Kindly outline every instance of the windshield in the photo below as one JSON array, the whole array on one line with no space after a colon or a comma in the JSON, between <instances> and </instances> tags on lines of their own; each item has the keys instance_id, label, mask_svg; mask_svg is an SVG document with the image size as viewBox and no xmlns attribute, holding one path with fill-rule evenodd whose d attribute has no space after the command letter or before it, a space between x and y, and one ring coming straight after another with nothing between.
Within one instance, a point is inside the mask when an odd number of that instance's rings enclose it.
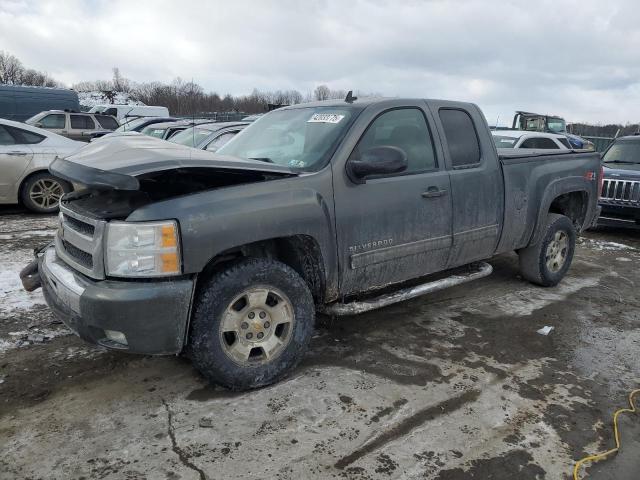
<instances>
[{"instance_id":1,"label":"windshield","mask_svg":"<svg viewBox=\"0 0 640 480\"><path fill-rule=\"evenodd\" d=\"M493 136L496 147L497 148L513 148L516 143L518 139L519 138L515 138L506 136L495 135Z\"/></svg>"},{"instance_id":2,"label":"windshield","mask_svg":"<svg viewBox=\"0 0 640 480\"><path fill-rule=\"evenodd\" d=\"M302 170L318 170L327 162L351 123L357 115L357 110L352 107L305 107L291 109L277 110L265 115L250 125L231 141L219 149L217 153L247 159L254 159Z\"/></svg>"},{"instance_id":3,"label":"windshield","mask_svg":"<svg viewBox=\"0 0 640 480\"><path fill-rule=\"evenodd\" d=\"M195 127L191 127L181 132L176 134L169 139L171 142L187 146L194 147L201 144L201 142L211 135L213 131L209 130Z\"/></svg>"},{"instance_id":4,"label":"windshield","mask_svg":"<svg viewBox=\"0 0 640 480\"><path fill-rule=\"evenodd\" d=\"M603 157L604 163L615 163L636 164L640 164L640 139L636 141L617 141L609 148Z\"/></svg>"},{"instance_id":5,"label":"windshield","mask_svg":"<svg viewBox=\"0 0 640 480\"><path fill-rule=\"evenodd\" d=\"M151 126L145 127L141 132L142 134L158 138L163 138L166 128L157 128L152 125Z\"/></svg>"},{"instance_id":6,"label":"windshield","mask_svg":"<svg viewBox=\"0 0 640 480\"><path fill-rule=\"evenodd\" d=\"M548 117L547 122L547 127L550 131L558 133L562 133L566 131L566 123L564 119L556 117Z\"/></svg>"},{"instance_id":7,"label":"windshield","mask_svg":"<svg viewBox=\"0 0 640 480\"><path fill-rule=\"evenodd\" d=\"M138 118L138 119L127 121L129 122L124 123L118 128L114 131L119 132L130 131L134 129L144 123L144 122L148 120L143 118Z\"/></svg>"}]
</instances>

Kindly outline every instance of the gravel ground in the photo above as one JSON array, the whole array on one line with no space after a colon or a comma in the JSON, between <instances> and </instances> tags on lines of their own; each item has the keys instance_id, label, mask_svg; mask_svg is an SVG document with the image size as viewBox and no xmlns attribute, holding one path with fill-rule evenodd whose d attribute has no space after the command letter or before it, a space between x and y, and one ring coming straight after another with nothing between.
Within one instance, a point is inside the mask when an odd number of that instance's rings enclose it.
<instances>
[{"instance_id":1,"label":"gravel ground","mask_svg":"<svg viewBox=\"0 0 640 480\"><path fill-rule=\"evenodd\" d=\"M84 343L51 317L39 292L23 293L16 274L30 259L32 248L45 242L55 230L55 217L30 216L18 210L2 209L0 217L0 478L90 479L295 479L324 478L369 479L569 479L574 460L612 445L610 421L613 410L626 404L626 394L640 385L640 313L636 282L640 282L640 235L635 231L601 230L584 235L568 277L557 288L541 289L519 279L515 254L493 258L494 274L489 278L352 318L320 318L311 349L301 365L287 381L249 393L232 393L210 385L181 357L141 357L112 352ZM623 449L616 458L587 469L588 479L637 479L640 468L640 414L621 419ZM545 325L555 327L547 337L536 332Z\"/></svg>"}]
</instances>

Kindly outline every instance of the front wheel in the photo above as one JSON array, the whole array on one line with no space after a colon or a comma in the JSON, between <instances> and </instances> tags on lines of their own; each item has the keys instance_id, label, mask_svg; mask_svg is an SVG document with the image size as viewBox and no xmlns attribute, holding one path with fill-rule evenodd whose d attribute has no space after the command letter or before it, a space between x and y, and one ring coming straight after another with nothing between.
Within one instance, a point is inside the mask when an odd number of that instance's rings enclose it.
<instances>
[{"instance_id":1,"label":"front wheel","mask_svg":"<svg viewBox=\"0 0 640 480\"><path fill-rule=\"evenodd\" d=\"M293 269L278 261L268 259L246 258L205 280L197 296L192 320L188 352L195 367L212 382L234 390L244 390L260 387L276 382L288 374L302 358L313 333L315 314L313 298L305 282Z\"/></svg>"},{"instance_id":2,"label":"front wheel","mask_svg":"<svg viewBox=\"0 0 640 480\"><path fill-rule=\"evenodd\" d=\"M69 192L73 189L68 183L47 173L43 172L32 175L26 180L21 189L21 200L24 206L30 210L37 213L55 213L58 209L60 200L64 194Z\"/></svg>"},{"instance_id":3,"label":"front wheel","mask_svg":"<svg viewBox=\"0 0 640 480\"><path fill-rule=\"evenodd\" d=\"M542 240L536 244L518 251L521 275L526 279L541 286L555 286L562 280L570 266L575 252L576 234L575 227L569 218L563 215L552 213L548 215L544 234Z\"/></svg>"}]
</instances>

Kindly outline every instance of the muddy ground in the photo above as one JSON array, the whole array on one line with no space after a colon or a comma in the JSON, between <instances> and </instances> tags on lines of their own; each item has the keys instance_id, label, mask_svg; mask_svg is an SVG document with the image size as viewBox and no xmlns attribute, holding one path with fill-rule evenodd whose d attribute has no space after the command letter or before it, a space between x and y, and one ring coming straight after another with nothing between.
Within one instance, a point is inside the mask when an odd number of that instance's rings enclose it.
<instances>
[{"instance_id":1,"label":"muddy ground","mask_svg":"<svg viewBox=\"0 0 640 480\"><path fill-rule=\"evenodd\" d=\"M581 240L571 272L560 286L550 289L536 288L518 277L517 256L509 254L491 260L496 272L489 278L354 318L321 318L311 348L302 365L284 382L249 393L232 393L208 385L184 358L131 356L88 345L57 324L44 305L40 292L22 293L16 273L30 259L31 249L53 235L56 218L32 216L16 210L0 210L0 478L60 479L298 479L321 478L370 479L568 479L576 459L612 445L610 421L614 409L625 405L627 392L640 386L640 312L639 285L640 233L613 229L587 233ZM618 457L588 469L588 478L625 480L640 478L640 414L621 420L623 447ZM545 325L555 327L547 337L536 332Z\"/></svg>"}]
</instances>

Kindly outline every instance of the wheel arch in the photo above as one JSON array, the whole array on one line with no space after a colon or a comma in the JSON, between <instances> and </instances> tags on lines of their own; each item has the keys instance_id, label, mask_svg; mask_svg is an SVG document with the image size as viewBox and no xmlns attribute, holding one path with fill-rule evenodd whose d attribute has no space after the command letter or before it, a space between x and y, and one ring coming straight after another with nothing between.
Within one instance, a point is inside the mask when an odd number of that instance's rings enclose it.
<instances>
[{"instance_id":1,"label":"wheel arch","mask_svg":"<svg viewBox=\"0 0 640 480\"><path fill-rule=\"evenodd\" d=\"M320 246L316 239L309 235L300 234L268 239L237 246L226 250L216 255L208 261L202 272L198 274L196 288L215 273L223 269L231 263L242 258L268 258L280 261L290 267L298 273L309 287L315 303L323 303L325 299L327 286L325 264Z\"/></svg>"},{"instance_id":2,"label":"wheel arch","mask_svg":"<svg viewBox=\"0 0 640 480\"><path fill-rule=\"evenodd\" d=\"M575 228L578 232L584 229L588 217L591 194L583 183L583 179L581 177L579 185L573 182L565 183L558 182L550 185L545 193L537 216L536 223L533 233L528 245L533 245L540 241L545 229L547 215L550 213L555 213L567 216L572 222Z\"/></svg>"}]
</instances>

